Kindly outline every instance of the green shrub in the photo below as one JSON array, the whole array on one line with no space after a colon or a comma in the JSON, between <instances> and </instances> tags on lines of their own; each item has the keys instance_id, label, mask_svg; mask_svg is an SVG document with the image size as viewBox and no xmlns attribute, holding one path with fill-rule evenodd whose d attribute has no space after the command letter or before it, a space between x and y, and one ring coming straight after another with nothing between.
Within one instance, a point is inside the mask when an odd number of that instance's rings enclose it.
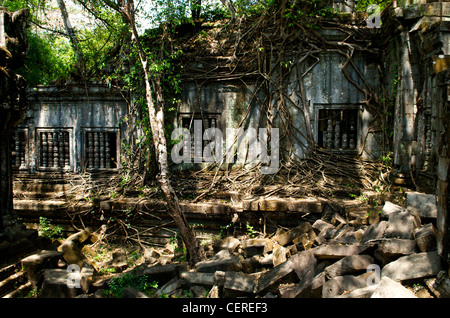
<instances>
[{"instance_id":1,"label":"green shrub","mask_svg":"<svg viewBox=\"0 0 450 318\"><path fill-rule=\"evenodd\" d=\"M61 237L64 230L64 228L60 226L56 225L52 225L48 219L44 217L40 217L39 219L40 227L39 231L39 235L47 238L54 239Z\"/></svg>"},{"instance_id":2,"label":"green shrub","mask_svg":"<svg viewBox=\"0 0 450 318\"><path fill-rule=\"evenodd\" d=\"M132 287L150 296L155 292L158 287L158 283L154 280L151 284L148 280L148 275L137 275L135 271L133 271L112 278L110 282L108 283L108 287L105 291L106 294L118 298L122 297L123 291L128 287Z\"/></svg>"}]
</instances>

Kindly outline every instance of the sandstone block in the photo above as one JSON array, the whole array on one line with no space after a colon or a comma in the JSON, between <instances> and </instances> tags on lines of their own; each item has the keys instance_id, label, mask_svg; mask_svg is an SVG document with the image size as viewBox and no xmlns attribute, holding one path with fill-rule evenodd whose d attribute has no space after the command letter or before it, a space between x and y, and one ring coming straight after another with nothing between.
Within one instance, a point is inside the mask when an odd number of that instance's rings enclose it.
<instances>
[{"instance_id":1,"label":"sandstone block","mask_svg":"<svg viewBox=\"0 0 450 318\"><path fill-rule=\"evenodd\" d=\"M422 226L422 227L415 230L414 233L415 240L421 252L425 252L435 250L437 246L436 241L436 230L431 222L429 224Z\"/></svg>"},{"instance_id":2,"label":"sandstone block","mask_svg":"<svg viewBox=\"0 0 450 318\"><path fill-rule=\"evenodd\" d=\"M361 275L357 276L350 275L338 276L331 279L325 282L322 289L322 298L332 298L341 295L346 292L357 289L367 287L367 279L369 276L369 272Z\"/></svg>"},{"instance_id":3,"label":"sandstone block","mask_svg":"<svg viewBox=\"0 0 450 318\"><path fill-rule=\"evenodd\" d=\"M274 247L272 255L273 255L273 265L274 267L279 265L287 261L287 259L289 251L288 249L282 246L278 245L274 246Z\"/></svg>"},{"instance_id":4,"label":"sandstone block","mask_svg":"<svg viewBox=\"0 0 450 318\"><path fill-rule=\"evenodd\" d=\"M347 256L360 254L367 250L371 246L367 245L352 244L348 245L337 245L325 244L312 249L316 258L319 259L338 259Z\"/></svg>"},{"instance_id":5,"label":"sandstone block","mask_svg":"<svg viewBox=\"0 0 450 318\"><path fill-rule=\"evenodd\" d=\"M221 248L223 249L227 249L232 253L236 250L241 243L237 238L231 236L224 239L221 244Z\"/></svg>"},{"instance_id":6,"label":"sandstone block","mask_svg":"<svg viewBox=\"0 0 450 318\"><path fill-rule=\"evenodd\" d=\"M196 285L202 285L213 286L215 282L215 280L214 273L191 272L181 272L179 276L180 279L182 280L181 285L189 285L187 286Z\"/></svg>"},{"instance_id":7,"label":"sandstone block","mask_svg":"<svg viewBox=\"0 0 450 318\"><path fill-rule=\"evenodd\" d=\"M425 252L404 256L384 266L381 272L381 278L386 276L397 281L402 281L412 279L429 277L437 275L441 269L441 260L436 250L431 252Z\"/></svg>"},{"instance_id":8,"label":"sandstone block","mask_svg":"<svg viewBox=\"0 0 450 318\"><path fill-rule=\"evenodd\" d=\"M411 291L399 283L387 277L383 277L380 281L371 297L372 298L417 298L412 291Z\"/></svg>"},{"instance_id":9,"label":"sandstone block","mask_svg":"<svg viewBox=\"0 0 450 318\"><path fill-rule=\"evenodd\" d=\"M258 199L252 198L254 199L246 199L242 200L242 204L244 212L245 211L259 211L259 203Z\"/></svg>"},{"instance_id":10,"label":"sandstone block","mask_svg":"<svg viewBox=\"0 0 450 318\"><path fill-rule=\"evenodd\" d=\"M158 264L148 267L143 270L143 274L147 276L149 280L153 281L157 281L161 284L164 284L169 281L176 276L182 271L186 270L186 267L178 264L167 264L165 265Z\"/></svg>"},{"instance_id":11,"label":"sandstone block","mask_svg":"<svg viewBox=\"0 0 450 318\"><path fill-rule=\"evenodd\" d=\"M289 260L261 274L257 281L257 284L255 288L255 294L260 294L269 291L273 288L276 288L280 284L286 281L291 282L295 280L298 280L297 276L294 271L292 264L292 259Z\"/></svg>"},{"instance_id":12,"label":"sandstone block","mask_svg":"<svg viewBox=\"0 0 450 318\"><path fill-rule=\"evenodd\" d=\"M237 297L244 296L252 294L256 286L257 281L255 277L241 272L235 272L231 271L225 273L224 294L225 297Z\"/></svg>"},{"instance_id":13,"label":"sandstone block","mask_svg":"<svg viewBox=\"0 0 450 318\"><path fill-rule=\"evenodd\" d=\"M414 240L396 239L391 239L389 240L383 241L379 243L377 248L374 253L375 258L383 264L389 263L402 256L408 255L412 254L416 252L416 243Z\"/></svg>"},{"instance_id":14,"label":"sandstone block","mask_svg":"<svg viewBox=\"0 0 450 318\"><path fill-rule=\"evenodd\" d=\"M390 214L385 236L388 238L411 239L413 238L413 231L417 226L416 221L413 215L412 215L407 211L403 211L401 212L395 212Z\"/></svg>"},{"instance_id":15,"label":"sandstone block","mask_svg":"<svg viewBox=\"0 0 450 318\"><path fill-rule=\"evenodd\" d=\"M48 268L56 267L58 258L62 256L61 252L50 250L42 250L35 254L29 256L21 260L22 268L27 274L28 279L36 288L36 285L43 272Z\"/></svg>"},{"instance_id":16,"label":"sandstone block","mask_svg":"<svg viewBox=\"0 0 450 318\"><path fill-rule=\"evenodd\" d=\"M288 209L287 205L285 201L281 199L261 199L259 202L259 210L262 211L273 212L277 211L282 212L288 211Z\"/></svg>"},{"instance_id":17,"label":"sandstone block","mask_svg":"<svg viewBox=\"0 0 450 318\"><path fill-rule=\"evenodd\" d=\"M427 194L416 192L406 192L406 198L405 207L409 210L415 212L422 218L437 218L437 209L436 196L432 194Z\"/></svg>"},{"instance_id":18,"label":"sandstone block","mask_svg":"<svg viewBox=\"0 0 450 318\"><path fill-rule=\"evenodd\" d=\"M360 240L360 244L365 244L371 242L376 241L384 237L387 227L388 224L387 221L382 221L378 223L370 225L366 230L362 236Z\"/></svg>"},{"instance_id":19,"label":"sandstone block","mask_svg":"<svg viewBox=\"0 0 450 318\"><path fill-rule=\"evenodd\" d=\"M292 212L317 213L322 213L323 209L323 203L317 200L313 199L302 199L300 200L286 200L287 209Z\"/></svg>"},{"instance_id":20,"label":"sandstone block","mask_svg":"<svg viewBox=\"0 0 450 318\"><path fill-rule=\"evenodd\" d=\"M375 263L372 257L368 255L350 255L352 256L347 256L329 266L325 269L325 273L328 279L330 279L334 277L341 276L354 273L361 271L366 271L369 265Z\"/></svg>"},{"instance_id":21,"label":"sandstone block","mask_svg":"<svg viewBox=\"0 0 450 318\"><path fill-rule=\"evenodd\" d=\"M317 235L325 229L328 229L333 228L335 227L331 224L327 222L322 220L323 219L317 219L312 225L312 229L314 229Z\"/></svg>"},{"instance_id":22,"label":"sandstone block","mask_svg":"<svg viewBox=\"0 0 450 318\"><path fill-rule=\"evenodd\" d=\"M196 269L198 272L213 273L217 271L239 271L242 269L242 265L238 256L229 253L228 250L222 250L212 258L208 260L196 263Z\"/></svg>"},{"instance_id":23,"label":"sandstone block","mask_svg":"<svg viewBox=\"0 0 450 318\"><path fill-rule=\"evenodd\" d=\"M370 298L373 294L375 290L377 287L377 285L373 284L375 285L370 285L366 287L356 289L342 295L335 297L336 298Z\"/></svg>"},{"instance_id":24,"label":"sandstone block","mask_svg":"<svg viewBox=\"0 0 450 318\"><path fill-rule=\"evenodd\" d=\"M292 287L286 290L282 293L280 293L283 298L294 298L302 296L307 297L312 296L311 287L314 277L315 271L315 267L317 262L312 251L308 250L299 253L292 256L290 260L292 265L292 267L297 275L299 282Z\"/></svg>"},{"instance_id":25,"label":"sandstone block","mask_svg":"<svg viewBox=\"0 0 450 318\"><path fill-rule=\"evenodd\" d=\"M381 212L381 217L388 218L391 213L400 212L401 212L405 209L404 208L400 206L389 201L386 201Z\"/></svg>"},{"instance_id":26,"label":"sandstone block","mask_svg":"<svg viewBox=\"0 0 450 318\"><path fill-rule=\"evenodd\" d=\"M304 222L304 223L286 232L275 235L272 239L279 244L283 246L287 245L288 244L298 237L305 233L309 232L312 228L310 223L308 222Z\"/></svg>"},{"instance_id":27,"label":"sandstone block","mask_svg":"<svg viewBox=\"0 0 450 318\"><path fill-rule=\"evenodd\" d=\"M247 239L249 240L245 240L242 244L243 255L248 258L257 255L261 255L270 250L271 250L271 245L268 239Z\"/></svg>"},{"instance_id":28,"label":"sandstone block","mask_svg":"<svg viewBox=\"0 0 450 318\"><path fill-rule=\"evenodd\" d=\"M88 291L90 281L94 270L89 269L78 272L71 272L66 269L48 269L44 271L44 278L41 291L39 295L40 298L74 298L79 295Z\"/></svg>"},{"instance_id":29,"label":"sandstone block","mask_svg":"<svg viewBox=\"0 0 450 318\"><path fill-rule=\"evenodd\" d=\"M160 297L164 295L171 295L176 289L180 287L180 281L178 277L174 277L169 281L158 289L155 294L158 297Z\"/></svg>"}]
</instances>

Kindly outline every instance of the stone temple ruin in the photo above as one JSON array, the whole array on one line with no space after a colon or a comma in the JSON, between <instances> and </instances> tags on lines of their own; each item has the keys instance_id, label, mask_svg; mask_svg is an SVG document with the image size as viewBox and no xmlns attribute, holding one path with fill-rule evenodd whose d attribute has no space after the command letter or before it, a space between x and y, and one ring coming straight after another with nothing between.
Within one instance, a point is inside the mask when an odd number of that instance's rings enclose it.
<instances>
[{"instance_id":1,"label":"stone temple ruin","mask_svg":"<svg viewBox=\"0 0 450 318\"><path fill-rule=\"evenodd\" d=\"M282 297L336 297L347 291L363 288L357 279L366 282L368 278L336 278L359 270L343 263L353 261L366 269L375 259L385 267L401 257L420 258L427 252L434 266L418 276L396 280L401 281L422 277L439 277L438 281L447 281L441 271L447 270L450 262L448 192L450 158L449 145L449 110L450 2L413 1L392 5L382 12L383 23L373 44L377 53L356 51L352 58L353 68L345 75L342 69L347 57L332 50L320 53L320 59L289 60L300 70L284 77L287 109L296 135L285 147L293 149L289 156L306 159L311 143L336 155L351 155L370 160L380 160L386 153L379 141L384 138L379 119L367 104L367 86L373 91L385 91L391 99L393 183L401 187L414 187L432 203L415 210L412 201L416 192L408 192L410 200L404 207L391 206L389 195L382 197L384 208L379 220L368 219L370 208L347 199L335 205L318 198L284 199L244 198L232 192L219 204L181 202L189 222L203 224L201 235L222 230L237 218L243 223L270 228L269 219L279 227L294 228L286 232L279 232L271 239L237 242L235 246L217 254L207 264L199 264L195 274L178 267L167 267L174 293L179 287L201 286L211 293L213 287L218 288L221 296L267 296L269 292ZM66 211L80 212L97 209L108 215L115 215L136 209L158 219L140 218L135 225L144 228L171 222L164 212L164 202L148 199L99 197L89 201L71 204L68 193L82 182L87 173L100 179L114 176L123 168L121 158L142 133L130 121L134 94L99 83L79 83L31 88L27 92L28 107L21 105L24 91L18 76L13 90L8 88L11 77L2 77L2 89L22 97L8 97L1 104L2 117L1 133L0 192L15 190L14 202L1 200L0 208L5 229L14 227L22 236L35 235L14 223L37 224L41 215L72 230L73 220L67 220ZM261 102L277 93L274 88L261 89L258 75L250 72L241 78L234 78L227 66L230 57L211 54L197 57L186 65L187 76L183 79L181 96L173 122L174 126L191 129L193 120L201 120L204 129L235 127L245 118L249 127L260 128ZM326 243L361 245L371 240L381 244L366 246L359 252L327 250ZM0 46L15 54L5 43L6 36L12 36L8 13L3 13L0 28ZM325 29L320 34L328 41L345 41L349 34L336 29ZM148 241L164 246L171 237L163 229L149 233ZM308 276L322 266L318 262L333 259L321 275ZM38 261L61 257L62 249L46 255ZM369 297L376 291L374 286L354 297ZM143 269L145 275L161 275L156 269ZM343 16L351 20L355 15L349 8ZM14 172L14 182L6 165L8 161ZM305 105L307 116L303 116L298 104ZM445 295L440 284L434 294ZM274 117L274 124L282 127L281 119ZM239 249L244 261L235 261ZM283 235L290 238L283 244L279 241ZM291 278L300 272L306 279ZM162 256L160 252L154 252L149 258ZM257 274L265 266L273 269ZM313 267L300 268L304 261ZM181 170L195 167L185 163ZM303 87L295 85L301 76ZM427 236L425 247L419 238ZM76 296L71 289L64 296ZM55 296L47 286L46 295ZM89 235L76 244L87 242ZM402 219L407 227L400 230ZM397 273L387 276L395 280ZM11 156L3 153L12 150ZM23 24L21 19L12 20Z\"/></svg>"}]
</instances>

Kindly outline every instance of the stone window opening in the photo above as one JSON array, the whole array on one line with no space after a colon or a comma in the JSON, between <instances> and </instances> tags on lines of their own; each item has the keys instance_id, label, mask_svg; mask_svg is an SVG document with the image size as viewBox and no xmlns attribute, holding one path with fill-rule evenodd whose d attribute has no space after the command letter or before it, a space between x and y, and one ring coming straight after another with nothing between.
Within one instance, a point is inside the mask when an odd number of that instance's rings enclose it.
<instances>
[{"instance_id":1,"label":"stone window opening","mask_svg":"<svg viewBox=\"0 0 450 318\"><path fill-rule=\"evenodd\" d=\"M330 108L319 108L317 116L317 142L319 147L336 152L346 152L353 153L357 151L358 143L358 108L343 108L334 107Z\"/></svg>"},{"instance_id":2,"label":"stone window opening","mask_svg":"<svg viewBox=\"0 0 450 318\"><path fill-rule=\"evenodd\" d=\"M210 128L219 128L219 114L213 113L182 113L179 117L179 127L188 129L190 133L191 137L191 158L196 159L203 159L203 151L201 154L195 152L195 147L197 142L198 149L204 150L206 146L214 141L214 135L211 140L206 140L203 138L206 130ZM201 121L202 140L194 140L194 126L196 123L196 121ZM211 150L211 155L215 156L215 149L214 146ZM202 144L198 145L199 141ZM182 149L181 152L182 155Z\"/></svg>"},{"instance_id":3,"label":"stone window opening","mask_svg":"<svg viewBox=\"0 0 450 318\"><path fill-rule=\"evenodd\" d=\"M22 129L18 128L12 135L11 146L11 160L13 169L18 170L27 170L28 146L28 133L27 129Z\"/></svg>"},{"instance_id":4,"label":"stone window opening","mask_svg":"<svg viewBox=\"0 0 450 318\"><path fill-rule=\"evenodd\" d=\"M61 128L59 129L37 129L38 153L38 164L39 170L55 171L68 170L71 168L71 133L70 129Z\"/></svg>"},{"instance_id":5,"label":"stone window opening","mask_svg":"<svg viewBox=\"0 0 450 318\"><path fill-rule=\"evenodd\" d=\"M84 148L83 152L84 156L84 165L87 170L93 170L114 169L118 168L118 153L117 155L118 147L117 143L118 139L117 130L113 128L109 129L92 129L86 128L84 132Z\"/></svg>"}]
</instances>

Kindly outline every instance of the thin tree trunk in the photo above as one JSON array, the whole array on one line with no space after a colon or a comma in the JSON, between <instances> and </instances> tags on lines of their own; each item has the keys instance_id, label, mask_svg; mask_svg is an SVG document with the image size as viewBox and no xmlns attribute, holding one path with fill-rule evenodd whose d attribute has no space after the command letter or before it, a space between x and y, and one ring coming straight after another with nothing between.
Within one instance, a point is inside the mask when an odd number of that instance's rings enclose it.
<instances>
[{"instance_id":1,"label":"thin tree trunk","mask_svg":"<svg viewBox=\"0 0 450 318\"><path fill-rule=\"evenodd\" d=\"M73 28L70 22L69 16L65 5L64 0L57 0L59 8L60 8L61 14L65 28L70 40L73 49L76 55L77 59L77 64L83 78L85 78L85 71L86 73L84 55L79 45L77 37Z\"/></svg>"},{"instance_id":2,"label":"thin tree trunk","mask_svg":"<svg viewBox=\"0 0 450 318\"><path fill-rule=\"evenodd\" d=\"M222 4L224 4L227 8L230 14L231 18L231 22L235 22L234 21L236 18L236 10L231 0L221 0Z\"/></svg>"},{"instance_id":3,"label":"thin tree trunk","mask_svg":"<svg viewBox=\"0 0 450 318\"><path fill-rule=\"evenodd\" d=\"M188 259L191 266L200 261L205 259L204 251L196 237L194 231L189 225L183 211L181 209L177 196L170 183L167 154L166 139L164 133L164 128L163 99L160 85L158 81L154 82L154 88L156 96L157 105L154 104L152 96L152 86L150 81L148 65L148 60L141 46L133 15L133 0L127 0L126 8L122 8L122 12L132 30L133 36L144 71L144 77L146 88L146 96L148 107L149 116L157 162L159 166L159 173L156 178L167 203L168 211L175 223L186 246Z\"/></svg>"},{"instance_id":4,"label":"thin tree trunk","mask_svg":"<svg viewBox=\"0 0 450 318\"><path fill-rule=\"evenodd\" d=\"M195 21L196 20L200 18L201 8L201 0L191 0L191 9L192 17Z\"/></svg>"}]
</instances>

